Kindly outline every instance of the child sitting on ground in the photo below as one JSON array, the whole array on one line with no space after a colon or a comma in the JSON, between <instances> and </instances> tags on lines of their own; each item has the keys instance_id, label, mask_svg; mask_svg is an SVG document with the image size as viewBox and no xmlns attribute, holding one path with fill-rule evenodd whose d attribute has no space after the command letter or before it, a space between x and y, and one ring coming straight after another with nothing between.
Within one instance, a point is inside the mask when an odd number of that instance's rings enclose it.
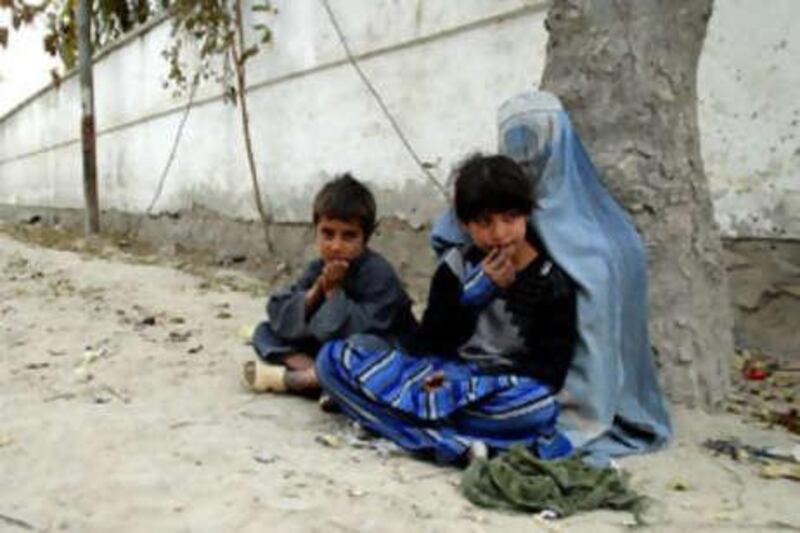
<instances>
[{"instance_id":1,"label":"child sitting on ground","mask_svg":"<svg viewBox=\"0 0 800 533\"><path fill-rule=\"evenodd\" d=\"M567 455L573 450L569 439L555 426L560 408L556 396L563 385L571 363L576 337L576 289L570 278L551 257L528 218L535 201L528 178L514 161L506 157L476 155L459 167L455 184L455 213L474 243L464 248L452 248L444 256L431 281L427 308L415 338L401 349L382 346L363 335L324 344L317 360L317 373L324 388L345 414L361 425L410 451L433 454L443 462L461 462L469 456L480 457L490 450L503 450L519 443L532 448L539 457L549 459Z\"/></svg>"},{"instance_id":2,"label":"child sitting on ground","mask_svg":"<svg viewBox=\"0 0 800 533\"><path fill-rule=\"evenodd\" d=\"M371 333L396 342L404 342L417 325L411 311L411 301L389 262L366 246L376 224L376 209L374 197L366 187L349 174L345 174L325 184L314 199L313 214L317 247L320 257L310 263L294 286L271 295L267 305L268 321L262 322L255 330L251 341L261 360L245 363L244 376L252 391L291 392L306 395L317 395L320 390L315 370L315 357L323 342L359 333Z\"/></svg>"}]
</instances>

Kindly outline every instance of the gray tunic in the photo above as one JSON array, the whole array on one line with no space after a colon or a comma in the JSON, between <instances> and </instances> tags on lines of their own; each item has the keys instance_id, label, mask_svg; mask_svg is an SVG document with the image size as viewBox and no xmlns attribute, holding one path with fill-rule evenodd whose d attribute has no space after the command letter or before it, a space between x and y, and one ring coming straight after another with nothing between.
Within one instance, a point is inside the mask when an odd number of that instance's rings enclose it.
<instances>
[{"instance_id":1,"label":"gray tunic","mask_svg":"<svg viewBox=\"0 0 800 533\"><path fill-rule=\"evenodd\" d=\"M369 249L365 251L352 263L341 286L328 297L309 315L306 310L305 293L314 283L322 271L324 263L321 259L312 261L295 284L272 295L267 304L268 321L261 323L253 334L253 344L259 356L270 362L278 362L286 353L301 352L314 356L323 342L359 333L367 333L379 336L391 342L403 342L414 330L416 323L411 312L411 301L390 263L380 255Z\"/></svg>"}]
</instances>

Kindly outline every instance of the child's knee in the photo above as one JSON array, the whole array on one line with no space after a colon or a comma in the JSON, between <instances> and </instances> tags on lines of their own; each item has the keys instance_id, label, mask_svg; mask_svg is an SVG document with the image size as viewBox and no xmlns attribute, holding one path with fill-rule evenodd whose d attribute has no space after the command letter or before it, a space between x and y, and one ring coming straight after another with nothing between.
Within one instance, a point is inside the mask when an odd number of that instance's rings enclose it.
<instances>
[{"instance_id":1,"label":"child's knee","mask_svg":"<svg viewBox=\"0 0 800 533\"><path fill-rule=\"evenodd\" d=\"M262 321L253 331L251 337L251 342L255 347L268 344L273 341L276 337L268 321Z\"/></svg>"}]
</instances>

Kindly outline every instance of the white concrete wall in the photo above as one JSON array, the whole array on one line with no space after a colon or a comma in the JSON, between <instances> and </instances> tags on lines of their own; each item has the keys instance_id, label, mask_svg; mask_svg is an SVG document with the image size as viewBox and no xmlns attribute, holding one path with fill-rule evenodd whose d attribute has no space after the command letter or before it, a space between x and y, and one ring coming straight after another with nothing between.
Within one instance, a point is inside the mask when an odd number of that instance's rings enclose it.
<instances>
[{"instance_id":1,"label":"white concrete wall","mask_svg":"<svg viewBox=\"0 0 800 533\"><path fill-rule=\"evenodd\" d=\"M710 180L716 215L724 234L731 236L763 236L800 238L800 17L800 3L796 0L715 0L715 10L710 22L699 69L699 113L704 163Z\"/></svg>"},{"instance_id":2,"label":"white concrete wall","mask_svg":"<svg viewBox=\"0 0 800 533\"><path fill-rule=\"evenodd\" d=\"M546 36L542 26L546 2L539 0L459 0L457 8L449 1L332 0L352 49L364 57L360 62L423 160L432 164L432 172L444 182L453 163L471 150L495 148L495 109L502 99L536 84L543 66ZM258 168L279 220L307 220L311 198L326 175L349 170L369 182L378 195L382 213L426 220L442 207L443 201L413 162L348 62L319 0L288 0L278 3L280 13L273 22L274 45L252 60L249 76L249 102ZM95 69L100 195L103 206L141 212L150 203L181 115L182 105L160 87L166 67L159 53L167 39L170 24L163 24L100 60ZM0 123L0 198L4 202L80 207L81 203L77 79L68 79L58 91L48 92ZM200 104L194 107L157 209L177 210L199 202L230 215L249 218L255 216L239 126L238 110L217 98L218 86L210 85L199 90Z\"/></svg>"},{"instance_id":3,"label":"white concrete wall","mask_svg":"<svg viewBox=\"0 0 800 533\"><path fill-rule=\"evenodd\" d=\"M495 148L495 111L502 99L539 83L547 36L543 26L547 0L330 0L353 50L417 151L440 181L445 181L452 165L471 150ZM276 42L249 63L250 109L258 170L279 220L308 220L310 199L326 176L348 169L367 181L377 193L382 215L397 214L418 222L430 219L443 201L413 162L350 65L318 0L282 0L272 26ZM800 1L717 0L700 66L700 115L703 152L720 223L725 234L800 237L797 121L800 109L796 88L800 77L798 31L791 21L800 19ZM159 53L169 37L168 22L133 39L98 62L95 72L101 205L140 213L151 203L185 104L160 87L166 67ZM82 205L81 171L78 135L79 107L77 80L71 77L57 90L49 91L0 120L0 203L78 207ZM255 218L236 107L222 104L217 85L201 86L156 210L178 210L198 203L235 217ZM29 78L0 70L6 81ZM12 108L12 100L3 97L0 112Z\"/></svg>"}]
</instances>

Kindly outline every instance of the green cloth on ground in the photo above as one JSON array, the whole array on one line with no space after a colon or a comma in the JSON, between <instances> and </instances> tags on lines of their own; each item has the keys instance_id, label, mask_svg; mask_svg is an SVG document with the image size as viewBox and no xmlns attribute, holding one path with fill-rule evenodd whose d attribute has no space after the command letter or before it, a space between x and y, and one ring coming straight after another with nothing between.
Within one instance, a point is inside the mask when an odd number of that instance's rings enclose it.
<instances>
[{"instance_id":1,"label":"green cloth on ground","mask_svg":"<svg viewBox=\"0 0 800 533\"><path fill-rule=\"evenodd\" d=\"M462 489L466 497L475 504L484 507L534 512L549 510L555 511L562 518L578 512L603 508L630 511L640 524L645 502L645 498L629 488L629 475L610 468L597 468L587 465L578 457L547 461L536 458L533 453L521 446L516 446L488 461L475 461L465 471L462 481Z\"/></svg>"}]
</instances>

